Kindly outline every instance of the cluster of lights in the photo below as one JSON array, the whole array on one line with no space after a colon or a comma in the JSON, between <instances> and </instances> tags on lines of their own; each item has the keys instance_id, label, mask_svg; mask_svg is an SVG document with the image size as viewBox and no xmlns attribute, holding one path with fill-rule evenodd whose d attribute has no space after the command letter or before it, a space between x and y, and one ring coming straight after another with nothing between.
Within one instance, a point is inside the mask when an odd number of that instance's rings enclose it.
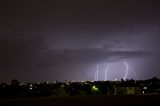
<instances>
[{"instance_id":1,"label":"cluster of lights","mask_svg":"<svg viewBox=\"0 0 160 106\"><path fill-rule=\"evenodd\" d=\"M92 87L92 91L94 92L99 91L99 90L94 84Z\"/></svg>"},{"instance_id":2,"label":"cluster of lights","mask_svg":"<svg viewBox=\"0 0 160 106\"><path fill-rule=\"evenodd\" d=\"M32 89L33 85L31 84L30 84L30 88L28 89L32 90L33 88Z\"/></svg>"},{"instance_id":3,"label":"cluster of lights","mask_svg":"<svg viewBox=\"0 0 160 106\"><path fill-rule=\"evenodd\" d=\"M143 87L143 90L142 92L144 95L145 91L146 89L147 91L147 87Z\"/></svg>"}]
</instances>

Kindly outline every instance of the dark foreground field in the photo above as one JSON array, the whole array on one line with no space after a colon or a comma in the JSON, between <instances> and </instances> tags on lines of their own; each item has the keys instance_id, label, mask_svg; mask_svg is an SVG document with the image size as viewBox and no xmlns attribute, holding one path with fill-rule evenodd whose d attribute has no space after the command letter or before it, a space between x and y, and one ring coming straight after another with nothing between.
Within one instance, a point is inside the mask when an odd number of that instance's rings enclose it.
<instances>
[{"instance_id":1,"label":"dark foreground field","mask_svg":"<svg viewBox=\"0 0 160 106\"><path fill-rule=\"evenodd\" d=\"M156 106L154 105L160 106L160 96L75 96L71 97L57 97L41 98L23 99L14 99L4 100L0 100L0 106L114 106L112 105L117 106L135 106L139 105L144 106Z\"/></svg>"}]
</instances>

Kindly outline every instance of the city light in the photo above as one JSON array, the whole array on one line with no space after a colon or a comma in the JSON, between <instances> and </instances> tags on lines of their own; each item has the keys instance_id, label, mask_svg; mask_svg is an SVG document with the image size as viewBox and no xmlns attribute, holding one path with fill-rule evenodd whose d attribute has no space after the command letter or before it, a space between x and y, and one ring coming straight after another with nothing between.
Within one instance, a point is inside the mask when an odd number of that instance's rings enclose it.
<instances>
[{"instance_id":1,"label":"city light","mask_svg":"<svg viewBox=\"0 0 160 106\"><path fill-rule=\"evenodd\" d=\"M95 91L93 92L98 91L99 91L99 90L95 85L93 86L92 87L92 91Z\"/></svg>"},{"instance_id":2,"label":"city light","mask_svg":"<svg viewBox=\"0 0 160 106\"><path fill-rule=\"evenodd\" d=\"M145 90L148 88L146 87L142 88Z\"/></svg>"}]
</instances>

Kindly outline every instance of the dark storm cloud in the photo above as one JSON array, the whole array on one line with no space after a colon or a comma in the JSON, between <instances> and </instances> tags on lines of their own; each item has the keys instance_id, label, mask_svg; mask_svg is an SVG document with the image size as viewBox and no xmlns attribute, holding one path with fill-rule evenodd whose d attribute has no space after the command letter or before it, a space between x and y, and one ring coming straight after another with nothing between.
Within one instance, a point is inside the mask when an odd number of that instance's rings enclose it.
<instances>
[{"instance_id":1,"label":"dark storm cloud","mask_svg":"<svg viewBox=\"0 0 160 106\"><path fill-rule=\"evenodd\" d=\"M153 55L153 53L146 51L125 51L121 50L117 51L113 51L109 49L99 48L82 48L80 49L72 49L54 50L50 51L44 54L41 59L42 59L41 64L52 65L60 64L62 65L66 63L79 64L87 64L85 63L92 64L100 64L113 62L124 61L128 61L126 60L131 59L144 58L149 57ZM46 62L48 63L45 63Z\"/></svg>"},{"instance_id":2,"label":"dark storm cloud","mask_svg":"<svg viewBox=\"0 0 160 106\"><path fill-rule=\"evenodd\" d=\"M8 73L12 75L11 71L17 73L22 72L21 79L27 75L24 74L29 73L29 79L34 79L33 75L43 69L43 73L38 74L45 77L43 79L47 78L51 71L55 72L53 76L59 79L63 79L60 74L68 71L76 73L76 70L86 67L87 72L89 66L85 66L84 64L96 64L109 62L126 61L126 60L131 61L135 59L146 59L156 54L156 58L152 59L146 64L140 63L134 67L137 73L141 72L145 74L147 70L148 75L159 75L159 60L160 46L159 38L160 32L160 8L158 0L83 0L30 0L25 1L19 0L6 1L0 2L0 79L2 75L6 78ZM151 71L152 67L155 67L156 72ZM139 68L148 66L146 69L141 70ZM20 74L13 74L15 78ZM69 68L75 64L74 69ZM62 67L68 67L67 70ZM133 61L133 65L137 63ZM48 75L43 74L48 72Z\"/></svg>"},{"instance_id":3,"label":"dark storm cloud","mask_svg":"<svg viewBox=\"0 0 160 106\"><path fill-rule=\"evenodd\" d=\"M0 58L1 56L0 63L0 68L3 69L16 69L21 70L19 69L24 69L31 66L33 64L34 64L37 57L37 56L41 50L45 49L45 45L43 39L39 38L41 37L32 36L26 37L28 36L11 35L0 36Z\"/></svg>"},{"instance_id":4,"label":"dark storm cloud","mask_svg":"<svg viewBox=\"0 0 160 106\"><path fill-rule=\"evenodd\" d=\"M53 66L57 64L73 63L74 64L79 63L83 64L84 63L100 63L113 62L120 61L126 59L130 59L146 57L151 54L149 52L141 51L135 51L119 50L117 49L121 49L120 46L120 42L118 41L113 41L113 43L106 43L101 47L103 48L90 48L70 49L53 49L48 48L48 46L45 42L44 38L40 36L25 36L13 35L7 35L5 36L1 36L0 43L1 52L0 54L1 58L0 63L1 69L14 69L18 70L31 69L37 67L44 67ZM111 49L116 48L117 50L113 50Z\"/></svg>"}]
</instances>

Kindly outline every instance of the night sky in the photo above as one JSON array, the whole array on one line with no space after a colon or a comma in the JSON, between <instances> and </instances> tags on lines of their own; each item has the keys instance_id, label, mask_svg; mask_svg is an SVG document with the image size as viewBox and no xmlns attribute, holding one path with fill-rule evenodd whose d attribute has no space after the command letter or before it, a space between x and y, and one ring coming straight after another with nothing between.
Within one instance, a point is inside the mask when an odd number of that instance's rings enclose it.
<instances>
[{"instance_id":1,"label":"night sky","mask_svg":"<svg viewBox=\"0 0 160 106\"><path fill-rule=\"evenodd\" d=\"M109 63L108 80L112 80L116 78L120 79L124 77L124 71L126 68L123 62L127 62L129 66L129 72L127 76L128 79L146 79L154 77L160 77L160 5L159 0L83 0L49 0L51 1L43 0L10 0L12 1L4 0L0 2L0 81L10 81L15 78L21 81L50 81L61 80L59 81L68 80L94 80L97 67L99 65L99 80L104 80L104 71Z\"/></svg>"}]
</instances>

